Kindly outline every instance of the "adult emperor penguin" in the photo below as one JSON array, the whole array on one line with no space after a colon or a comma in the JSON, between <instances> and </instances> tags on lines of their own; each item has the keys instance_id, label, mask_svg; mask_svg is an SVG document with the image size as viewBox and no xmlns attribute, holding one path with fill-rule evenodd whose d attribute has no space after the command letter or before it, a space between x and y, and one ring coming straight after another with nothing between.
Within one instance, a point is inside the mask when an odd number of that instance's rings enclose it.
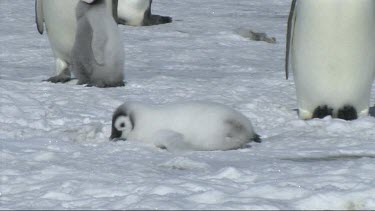
<instances>
[{"instance_id":1,"label":"adult emperor penguin","mask_svg":"<svg viewBox=\"0 0 375 211\"><path fill-rule=\"evenodd\" d=\"M210 102L195 101L184 103L173 103L165 105L149 105L144 103L134 102L127 102L117 108L112 117L112 133L110 139L126 139L148 143L152 144L158 147L170 150L225 150L236 149L244 146L251 141L260 142L260 138L255 132L249 119L240 113L228 107L221 104Z\"/></svg>"},{"instance_id":2,"label":"adult emperor penguin","mask_svg":"<svg viewBox=\"0 0 375 211\"><path fill-rule=\"evenodd\" d=\"M172 18L168 16L155 15L151 13L151 8L152 0L119 0L118 5L118 20L120 24L135 26L147 26L152 25L163 24L172 22Z\"/></svg>"},{"instance_id":3,"label":"adult emperor penguin","mask_svg":"<svg viewBox=\"0 0 375 211\"><path fill-rule=\"evenodd\" d=\"M68 82L71 78L71 72L69 68L71 61L71 54L76 35L77 22L76 19L76 6L80 0L36 0L35 3L36 20L37 28L40 34L44 34L44 24L47 31L48 38L55 58L55 65L56 75L46 80L55 83L62 82ZM112 13L115 19L117 19L117 0L107 0L107 10Z\"/></svg>"},{"instance_id":4,"label":"adult emperor penguin","mask_svg":"<svg viewBox=\"0 0 375 211\"><path fill-rule=\"evenodd\" d=\"M287 45L285 66L287 79L289 67L293 70L298 102L299 117L303 119L320 118L330 115L334 117L349 120L355 119L359 116L368 115L371 89L375 76L375 1L370 0L293 0L288 23Z\"/></svg>"},{"instance_id":5,"label":"adult emperor penguin","mask_svg":"<svg viewBox=\"0 0 375 211\"><path fill-rule=\"evenodd\" d=\"M124 86L124 73L123 69L124 65L124 49L117 24L110 13L108 13L105 0L82 0L77 5L76 10L77 26L75 42L71 54L71 68L74 74L78 79L78 85L86 84L99 87L109 87Z\"/></svg>"}]
</instances>

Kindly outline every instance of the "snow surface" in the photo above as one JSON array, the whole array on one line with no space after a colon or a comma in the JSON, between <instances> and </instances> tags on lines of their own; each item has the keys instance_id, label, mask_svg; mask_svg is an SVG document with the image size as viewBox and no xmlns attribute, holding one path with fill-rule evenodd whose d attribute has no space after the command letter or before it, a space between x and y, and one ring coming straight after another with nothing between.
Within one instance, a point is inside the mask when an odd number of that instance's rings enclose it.
<instances>
[{"instance_id":1,"label":"snow surface","mask_svg":"<svg viewBox=\"0 0 375 211\"><path fill-rule=\"evenodd\" d=\"M54 75L54 63L46 34L40 37L34 23L34 0L0 0L0 141L1 145L0 188L0 209L375 209L375 117L364 117L352 122L327 118L320 120L303 121L297 118L295 89L293 79L285 80L283 67L286 24L290 0L188 0L184 1L158 0L153 3L154 14L170 15L175 19L172 24L144 27L119 26L125 42L127 86L120 88L99 89L67 84L53 84L40 81ZM127 100L134 100L149 103L162 103L192 100L207 100L222 103L238 110L251 119L255 129L263 138L263 144L253 144L245 149L226 151L171 153L146 144L131 142L108 142L111 128L111 116L115 108ZM277 43L256 42L240 36L236 33L244 29L265 32L271 37L276 37ZM372 89L371 105L375 104L375 84ZM375 116L374 107L371 115Z\"/></svg>"}]
</instances>

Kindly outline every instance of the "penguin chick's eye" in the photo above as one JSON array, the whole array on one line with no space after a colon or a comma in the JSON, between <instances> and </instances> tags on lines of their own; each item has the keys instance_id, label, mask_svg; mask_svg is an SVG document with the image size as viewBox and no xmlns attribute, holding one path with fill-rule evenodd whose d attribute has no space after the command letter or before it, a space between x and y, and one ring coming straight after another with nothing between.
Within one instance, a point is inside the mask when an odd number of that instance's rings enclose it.
<instances>
[{"instance_id":1,"label":"penguin chick's eye","mask_svg":"<svg viewBox=\"0 0 375 211\"><path fill-rule=\"evenodd\" d=\"M126 125L127 119L128 117L123 116L119 116L116 120L115 124L115 128L120 131L124 131L126 129Z\"/></svg>"}]
</instances>

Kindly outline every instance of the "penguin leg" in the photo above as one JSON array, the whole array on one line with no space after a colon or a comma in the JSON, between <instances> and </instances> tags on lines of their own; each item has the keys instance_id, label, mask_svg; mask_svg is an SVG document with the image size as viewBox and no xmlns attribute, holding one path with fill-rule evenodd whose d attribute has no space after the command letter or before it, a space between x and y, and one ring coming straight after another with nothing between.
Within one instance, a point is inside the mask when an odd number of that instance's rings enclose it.
<instances>
[{"instance_id":1,"label":"penguin leg","mask_svg":"<svg viewBox=\"0 0 375 211\"><path fill-rule=\"evenodd\" d=\"M97 81L91 80L87 80L88 83L84 83L82 84L87 84L87 87L92 87L94 86L100 88L106 88L119 87L123 87L125 86L125 82L124 81L110 82L103 81L101 80ZM81 83L80 85L82 85Z\"/></svg>"},{"instance_id":2,"label":"penguin leg","mask_svg":"<svg viewBox=\"0 0 375 211\"><path fill-rule=\"evenodd\" d=\"M121 81L117 82L103 84L105 85L101 88L105 88L118 87L124 87L125 85L124 81Z\"/></svg>"},{"instance_id":3,"label":"penguin leg","mask_svg":"<svg viewBox=\"0 0 375 211\"><path fill-rule=\"evenodd\" d=\"M350 121L350 120L354 120L358 118L358 114L356 109L353 106L349 105L345 105L345 106L338 110L337 117L338 118Z\"/></svg>"},{"instance_id":4,"label":"penguin leg","mask_svg":"<svg viewBox=\"0 0 375 211\"><path fill-rule=\"evenodd\" d=\"M311 111L299 108L298 111L298 115L300 119L307 120L312 118L313 117L313 113Z\"/></svg>"},{"instance_id":5,"label":"penguin leg","mask_svg":"<svg viewBox=\"0 0 375 211\"><path fill-rule=\"evenodd\" d=\"M105 84L104 88L117 87L123 87L125 86L125 82L121 80L119 81L109 82L105 83Z\"/></svg>"},{"instance_id":6,"label":"penguin leg","mask_svg":"<svg viewBox=\"0 0 375 211\"><path fill-rule=\"evenodd\" d=\"M147 26L163 24L170 23L172 22L172 18L168 16L152 15L151 12L151 7L152 1L150 1L150 3L149 8L145 11L144 15L143 24L141 25L146 26Z\"/></svg>"},{"instance_id":7,"label":"penguin leg","mask_svg":"<svg viewBox=\"0 0 375 211\"><path fill-rule=\"evenodd\" d=\"M322 106L318 106L314 111L313 114L313 118L319 118L321 119L327 116L333 116L333 109L329 107L326 105Z\"/></svg>"},{"instance_id":8,"label":"penguin leg","mask_svg":"<svg viewBox=\"0 0 375 211\"><path fill-rule=\"evenodd\" d=\"M80 78L77 83L77 85L86 85L86 87L91 87L96 86L90 82L90 80L82 78Z\"/></svg>"},{"instance_id":9,"label":"penguin leg","mask_svg":"<svg viewBox=\"0 0 375 211\"><path fill-rule=\"evenodd\" d=\"M46 81L54 83L63 83L67 82L71 80L71 74L67 63L59 58L57 58L55 63L56 67L56 76L51 77L48 79L44 81Z\"/></svg>"},{"instance_id":10,"label":"penguin leg","mask_svg":"<svg viewBox=\"0 0 375 211\"><path fill-rule=\"evenodd\" d=\"M251 140L257 143L261 143L262 141L261 136L257 134L254 134L254 136Z\"/></svg>"},{"instance_id":11,"label":"penguin leg","mask_svg":"<svg viewBox=\"0 0 375 211\"><path fill-rule=\"evenodd\" d=\"M172 18L168 16L152 15L151 15L149 19L143 23L147 22L146 23L146 24L143 25L156 25L170 23L172 22Z\"/></svg>"},{"instance_id":12,"label":"penguin leg","mask_svg":"<svg viewBox=\"0 0 375 211\"><path fill-rule=\"evenodd\" d=\"M73 71L75 75L78 79L77 85L85 85L85 84L89 87L94 86L91 81L90 78L90 73L87 72L85 66L81 64L79 62L72 65L72 67Z\"/></svg>"},{"instance_id":13,"label":"penguin leg","mask_svg":"<svg viewBox=\"0 0 375 211\"><path fill-rule=\"evenodd\" d=\"M369 115L373 117L375 117L375 104L374 106L369 108L370 109L365 109L365 110L360 112L360 116L365 116Z\"/></svg>"}]
</instances>

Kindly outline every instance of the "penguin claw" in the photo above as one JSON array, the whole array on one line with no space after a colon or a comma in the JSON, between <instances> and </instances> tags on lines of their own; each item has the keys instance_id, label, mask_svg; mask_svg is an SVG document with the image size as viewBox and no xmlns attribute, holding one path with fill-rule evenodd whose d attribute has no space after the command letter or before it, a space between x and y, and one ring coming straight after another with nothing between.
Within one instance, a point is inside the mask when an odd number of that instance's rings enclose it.
<instances>
[{"instance_id":1,"label":"penguin claw","mask_svg":"<svg viewBox=\"0 0 375 211\"><path fill-rule=\"evenodd\" d=\"M54 83L65 83L70 81L71 79L71 77L69 76L64 76L58 75L60 76L55 76L51 77L46 80L42 80L44 81Z\"/></svg>"},{"instance_id":2,"label":"penguin claw","mask_svg":"<svg viewBox=\"0 0 375 211\"><path fill-rule=\"evenodd\" d=\"M358 118L358 114L356 110L353 106L347 105L342 108L338 110L337 118L338 116L338 118L343 119L349 121L354 120Z\"/></svg>"},{"instance_id":3,"label":"penguin claw","mask_svg":"<svg viewBox=\"0 0 375 211\"><path fill-rule=\"evenodd\" d=\"M171 23L173 21L172 18L173 17L165 16L155 15L151 15L150 19L149 20L145 20L143 24L145 26L149 26L163 24Z\"/></svg>"},{"instance_id":4,"label":"penguin claw","mask_svg":"<svg viewBox=\"0 0 375 211\"><path fill-rule=\"evenodd\" d=\"M261 137L260 135L256 134L255 133L253 140L253 141L257 143L261 143L262 142Z\"/></svg>"},{"instance_id":5,"label":"penguin claw","mask_svg":"<svg viewBox=\"0 0 375 211\"><path fill-rule=\"evenodd\" d=\"M107 88L120 87L124 87L126 85L125 82L122 81L120 82L110 84L102 83L104 82L96 83L79 83L76 85L84 85L86 87L90 87Z\"/></svg>"},{"instance_id":6,"label":"penguin claw","mask_svg":"<svg viewBox=\"0 0 375 211\"><path fill-rule=\"evenodd\" d=\"M328 105L322 105L324 106L319 106L314 110L313 114L313 118L317 118L322 119L327 116L333 116L333 109L327 106Z\"/></svg>"},{"instance_id":7,"label":"penguin claw","mask_svg":"<svg viewBox=\"0 0 375 211\"><path fill-rule=\"evenodd\" d=\"M171 23L173 19L171 18L173 17L165 16L161 16L160 19L159 23L163 24L170 23Z\"/></svg>"}]
</instances>

